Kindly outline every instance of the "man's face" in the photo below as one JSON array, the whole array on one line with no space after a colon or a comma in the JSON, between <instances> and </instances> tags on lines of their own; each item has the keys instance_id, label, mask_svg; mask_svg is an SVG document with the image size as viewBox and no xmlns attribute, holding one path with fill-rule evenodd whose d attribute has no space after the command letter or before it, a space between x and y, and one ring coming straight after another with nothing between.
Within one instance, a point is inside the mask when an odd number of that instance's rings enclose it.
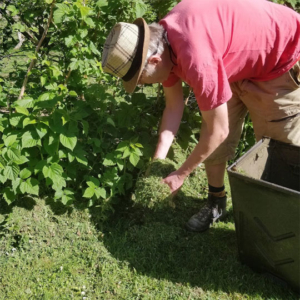
<instances>
[{"instance_id":1,"label":"man's face","mask_svg":"<svg viewBox=\"0 0 300 300\"><path fill-rule=\"evenodd\" d=\"M143 72L139 81L139 84L147 84L160 83L164 82L168 78L171 71L173 65L170 61L169 57L165 55L165 53L164 52L161 56L159 55L154 55L149 58L147 64L147 66Z\"/></svg>"},{"instance_id":2,"label":"man's face","mask_svg":"<svg viewBox=\"0 0 300 300\"><path fill-rule=\"evenodd\" d=\"M143 73L139 82L141 84L146 84L161 83L167 79L169 75L170 71L165 68L161 68L160 66L150 65L148 65L148 67Z\"/></svg>"}]
</instances>

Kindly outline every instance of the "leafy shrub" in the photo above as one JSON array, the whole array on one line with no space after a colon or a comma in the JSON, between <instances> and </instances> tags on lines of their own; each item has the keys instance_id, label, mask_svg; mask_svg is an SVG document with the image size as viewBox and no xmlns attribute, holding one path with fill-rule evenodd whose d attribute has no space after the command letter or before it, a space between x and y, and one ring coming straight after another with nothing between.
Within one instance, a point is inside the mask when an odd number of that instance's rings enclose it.
<instances>
[{"instance_id":1,"label":"leafy shrub","mask_svg":"<svg viewBox=\"0 0 300 300\"><path fill-rule=\"evenodd\" d=\"M100 0L96 1L74 0L63 1L43 0L4 0L0 5L2 34L1 38L3 42L0 52L0 130L1 134L0 153L0 192L9 204L25 194L39 196L48 195L68 206L77 198L85 206L101 206L104 219L111 208L114 198L122 196L131 189L134 183L137 171L152 155L155 145L155 138L162 107L156 96L146 98L144 94L126 95L119 80L103 73L100 65L102 46L109 31L116 21L131 21L145 12L152 19L155 15L143 1L128 1L122 0L112 1Z\"/></svg>"}]
</instances>

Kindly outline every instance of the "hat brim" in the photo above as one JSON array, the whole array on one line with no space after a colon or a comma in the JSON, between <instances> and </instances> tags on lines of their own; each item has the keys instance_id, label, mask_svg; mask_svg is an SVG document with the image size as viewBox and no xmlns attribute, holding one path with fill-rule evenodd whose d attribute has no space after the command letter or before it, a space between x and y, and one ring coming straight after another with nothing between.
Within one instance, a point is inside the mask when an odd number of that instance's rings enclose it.
<instances>
[{"instance_id":1,"label":"hat brim","mask_svg":"<svg viewBox=\"0 0 300 300\"><path fill-rule=\"evenodd\" d=\"M123 81L123 85L127 93L133 93L136 87L142 73L145 60L146 60L149 45L150 37L150 30L148 25L144 19L142 18L138 18L132 23L141 27L144 31L144 36L143 47L141 65L136 73L131 80L127 81Z\"/></svg>"}]
</instances>

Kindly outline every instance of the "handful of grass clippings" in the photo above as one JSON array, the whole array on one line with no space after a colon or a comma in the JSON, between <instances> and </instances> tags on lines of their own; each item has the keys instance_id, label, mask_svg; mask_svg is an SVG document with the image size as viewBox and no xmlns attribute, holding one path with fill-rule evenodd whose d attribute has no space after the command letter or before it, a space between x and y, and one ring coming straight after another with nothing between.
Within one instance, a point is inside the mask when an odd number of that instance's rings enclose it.
<instances>
[{"instance_id":1,"label":"handful of grass clippings","mask_svg":"<svg viewBox=\"0 0 300 300\"><path fill-rule=\"evenodd\" d=\"M162 179L171 173L176 170L175 163L168 159L162 160L155 160L150 163L146 172L139 177L136 183L136 187L135 192L132 198L135 204L139 204L145 207L156 209L168 206L174 207L170 190L169 185L162 183Z\"/></svg>"}]
</instances>

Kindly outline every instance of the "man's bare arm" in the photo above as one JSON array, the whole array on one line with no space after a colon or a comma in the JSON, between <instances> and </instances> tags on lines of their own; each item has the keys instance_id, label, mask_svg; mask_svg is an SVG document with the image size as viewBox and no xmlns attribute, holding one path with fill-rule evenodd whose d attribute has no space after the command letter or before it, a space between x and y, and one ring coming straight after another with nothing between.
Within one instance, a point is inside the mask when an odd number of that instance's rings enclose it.
<instances>
[{"instance_id":1,"label":"man's bare arm","mask_svg":"<svg viewBox=\"0 0 300 300\"><path fill-rule=\"evenodd\" d=\"M179 80L175 85L169 88L164 88L166 102L166 106L164 110L159 132L159 138L155 153L153 158L165 159L175 136L178 130L182 116L184 108L183 93L182 86L182 82Z\"/></svg>"},{"instance_id":2,"label":"man's bare arm","mask_svg":"<svg viewBox=\"0 0 300 300\"><path fill-rule=\"evenodd\" d=\"M199 141L192 153L178 170L172 173L164 179L164 182L170 186L172 193L176 192L181 186L185 178L202 162L225 140L228 134L228 121L227 102L218 107L209 111L202 112L202 116L203 120L200 137Z\"/></svg>"}]
</instances>

